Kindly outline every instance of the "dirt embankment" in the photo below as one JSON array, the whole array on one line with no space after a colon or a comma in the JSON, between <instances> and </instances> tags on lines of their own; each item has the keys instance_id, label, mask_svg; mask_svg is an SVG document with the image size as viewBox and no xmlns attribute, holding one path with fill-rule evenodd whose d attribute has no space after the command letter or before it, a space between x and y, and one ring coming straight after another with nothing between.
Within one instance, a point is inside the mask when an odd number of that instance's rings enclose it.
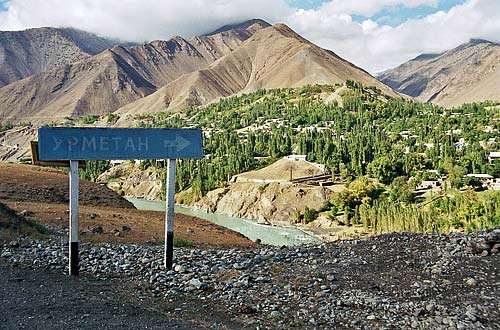
<instances>
[{"instance_id":1,"label":"dirt embankment","mask_svg":"<svg viewBox=\"0 0 500 330\"><path fill-rule=\"evenodd\" d=\"M0 200L13 200L22 202L55 203L67 204L69 201L69 182L68 177L65 173L54 169L35 166L6 163L0 163ZM98 207L109 207L134 209L134 207L131 203L124 199L119 197L115 192L103 186L97 185L86 180L80 180L79 185L79 203L82 205Z\"/></svg>"},{"instance_id":2,"label":"dirt embankment","mask_svg":"<svg viewBox=\"0 0 500 330\"><path fill-rule=\"evenodd\" d=\"M84 242L162 243L164 234L164 212L144 211L135 209L131 203L122 198L105 186L98 185L84 180L80 180L80 197L79 220L80 238ZM25 214L26 219L52 225L68 228L68 178L66 174L56 170L32 166L3 163L0 162L0 201L15 211ZM175 214L175 236L180 244L191 244L199 246L240 247L251 247L255 244L240 234L198 218Z\"/></svg>"},{"instance_id":3,"label":"dirt embankment","mask_svg":"<svg viewBox=\"0 0 500 330\"><path fill-rule=\"evenodd\" d=\"M116 192L125 196L130 196L152 200L156 200L160 199L162 186L161 180L162 178L161 170L151 167L142 170L139 165L133 162L126 161L114 166L98 177L97 182L104 184Z\"/></svg>"},{"instance_id":4,"label":"dirt embankment","mask_svg":"<svg viewBox=\"0 0 500 330\"><path fill-rule=\"evenodd\" d=\"M291 169L293 179L301 178L324 173L317 167L308 162L282 159L264 169L239 174L233 178L235 182L230 184L226 187L213 190L200 200L196 202L191 202L191 198L183 198L184 193L177 194L176 202L183 205L210 213L217 213L254 220L275 225L289 225L296 212L303 212L305 207L318 209L333 192L331 187L310 186L303 184L293 184L288 181ZM107 186L113 190L123 195L149 199L158 199L161 187L161 175L158 169L152 168L142 169L136 164L125 162L110 169L98 177L98 182L107 182Z\"/></svg>"},{"instance_id":5,"label":"dirt embankment","mask_svg":"<svg viewBox=\"0 0 500 330\"><path fill-rule=\"evenodd\" d=\"M249 219L257 219L258 221L277 225L290 225L290 221L296 212L302 212L306 206L310 208L319 208L332 192L329 189L321 187L310 187L286 183L233 183L227 188L222 188L211 191L203 198L192 206L208 212L219 213Z\"/></svg>"}]
</instances>

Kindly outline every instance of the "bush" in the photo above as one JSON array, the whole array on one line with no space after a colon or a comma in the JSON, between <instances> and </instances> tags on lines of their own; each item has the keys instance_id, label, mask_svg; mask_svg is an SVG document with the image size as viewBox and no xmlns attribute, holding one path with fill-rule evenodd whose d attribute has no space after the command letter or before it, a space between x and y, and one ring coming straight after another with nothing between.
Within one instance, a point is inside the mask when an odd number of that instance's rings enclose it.
<instances>
[{"instance_id":1,"label":"bush","mask_svg":"<svg viewBox=\"0 0 500 330\"><path fill-rule=\"evenodd\" d=\"M99 118L99 116L95 115L89 115L81 119L82 124L94 124Z\"/></svg>"},{"instance_id":2,"label":"bush","mask_svg":"<svg viewBox=\"0 0 500 330\"><path fill-rule=\"evenodd\" d=\"M190 248L195 247L196 244L192 241L191 240L180 237L174 236L174 243L173 241L174 247L186 247Z\"/></svg>"},{"instance_id":3,"label":"bush","mask_svg":"<svg viewBox=\"0 0 500 330\"><path fill-rule=\"evenodd\" d=\"M307 224L315 220L318 214L318 211L312 208L310 209L306 206L304 210L304 215L303 220L305 224Z\"/></svg>"},{"instance_id":4,"label":"bush","mask_svg":"<svg viewBox=\"0 0 500 330\"><path fill-rule=\"evenodd\" d=\"M10 122L8 122L4 124L0 124L0 132L2 132L10 129L14 127Z\"/></svg>"},{"instance_id":5,"label":"bush","mask_svg":"<svg viewBox=\"0 0 500 330\"><path fill-rule=\"evenodd\" d=\"M325 212L331 210L334 206L330 200L325 200L318 211L321 212Z\"/></svg>"}]
</instances>

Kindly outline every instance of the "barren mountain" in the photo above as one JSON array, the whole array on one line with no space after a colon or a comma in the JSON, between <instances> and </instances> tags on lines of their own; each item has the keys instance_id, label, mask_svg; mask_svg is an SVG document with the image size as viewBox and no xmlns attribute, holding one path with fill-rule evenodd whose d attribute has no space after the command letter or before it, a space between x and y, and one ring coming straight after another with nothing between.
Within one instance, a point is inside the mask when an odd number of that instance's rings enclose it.
<instances>
[{"instance_id":1,"label":"barren mountain","mask_svg":"<svg viewBox=\"0 0 500 330\"><path fill-rule=\"evenodd\" d=\"M448 107L460 105L466 102L490 100L500 100L500 45L484 40L472 39L470 42L440 54L424 54L394 69L387 71L380 76L381 81L403 93L415 97L420 101L431 102Z\"/></svg>"},{"instance_id":2,"label":"barren mountain","mask_svg":"<svg viewBox=\"0 0 500 330\"><path fill-rule=\"evenodd\" d=\"M118 46L91 57L44 72L0 88L0 121L15 121L26 120L37 123L55 120L68 116L83 116L91 114L101 115L115 110L122 106L153 92L158 88L173 81L184 74L202 69L218 59L234 50L256 31L268 25L262 21L254 21L253 23L237 29L224 31L206 36L185 39L177 36L167 41L154 41L148 44L129 48Z\"/></svg>"},{"instance_id":3,"label":"barren mountain","mask_svg":"<svg viewBox=\"0 0 500 330\"><path fill-rule=\"evenodd\" d=\"M189 105L202 105L233 94L254 91L258 89L265 89L303 86L309 84L328 84L340 82L344 82L349 79L361 82L366 85L375 85L389 95L397 96L395 92L364 71L339 57L332 52L323 49L309 42L282 23L259 30L234 51L219 59L206 68L184 75L156 92L131 104L125 106L118 111L123 114L133 114L145 112L174 111Z\"/></svg>"},{"instance_id":4,"label":"barren mountain","mask_svg":"<svg viewBox=\"0 0 500 330\"><path fill-rule=\"evenodd\" d=\"M87 32L69 28L36 28L22 31L10 31L0 32L0 87L35 74L52 69L64 67L66 65L84 59L101 52L118 44L118 41L109 40Z\"/></svg>"}]
</instances>

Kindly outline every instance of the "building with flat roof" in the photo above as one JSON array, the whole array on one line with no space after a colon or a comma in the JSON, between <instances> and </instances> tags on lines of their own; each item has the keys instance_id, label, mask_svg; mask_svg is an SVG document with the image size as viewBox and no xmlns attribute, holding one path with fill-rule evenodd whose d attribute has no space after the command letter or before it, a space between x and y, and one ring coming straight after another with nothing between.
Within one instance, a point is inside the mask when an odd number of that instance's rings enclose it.
<instances>
[{"instance_id":1,"label":"building with flat roof","mask_svg":"<svg viewBox=\"0 0 500 330\"><path fill-rule=\"evenodd\" d=\"M491 164L494 160L495 161L500 159L500 152L490 152L488 158L488 160Z\"/></svg>"}]
</instances>

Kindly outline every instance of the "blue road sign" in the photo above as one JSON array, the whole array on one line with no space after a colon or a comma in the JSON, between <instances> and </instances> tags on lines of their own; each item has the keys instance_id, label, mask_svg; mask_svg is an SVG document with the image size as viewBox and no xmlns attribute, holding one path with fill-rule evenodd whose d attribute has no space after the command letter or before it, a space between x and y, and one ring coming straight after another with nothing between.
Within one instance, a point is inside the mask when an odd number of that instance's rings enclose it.
<instances>
[{"instance_id":1,"label":"blue road sign","mask_svg":"<svg viewBox=\"0 0 500 330\"><path fill-rule=\"evenodd\" d=\"M39 159L43 161L68 160L103 160L126 159L168 159L191 158L202 158L202 134L200 129L159 129L107 128L43 127L38 129L39 149Z\"/></svg>"}]
</instances>

